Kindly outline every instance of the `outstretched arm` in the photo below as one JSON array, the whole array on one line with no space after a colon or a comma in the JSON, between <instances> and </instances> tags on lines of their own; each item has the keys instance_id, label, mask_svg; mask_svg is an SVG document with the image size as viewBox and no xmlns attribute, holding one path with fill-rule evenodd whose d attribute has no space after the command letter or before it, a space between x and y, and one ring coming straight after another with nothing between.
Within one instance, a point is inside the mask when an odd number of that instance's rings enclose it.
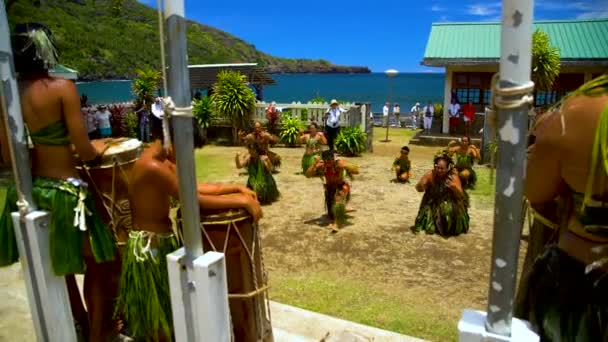
<instances>
[{"instance_id":1,"label":"outstretched arm","mask_svg":"<svg viewBox=\"0 0 608 342\"><path fill-rule=\"evenodd\" d=\"M432 170L429 170L423 176L416 185L415 189L419 192L425 192L429 185L431 184L432 180Z\"/></svg>"},{"instance_id":2,"label":"outstretched arm","mask_svg":"<svg viewBox=\"0 0 608 342\"><path fill-rule=\"evenodd\" d=\"M324 164L322 160L317 156L315 159L315 160L306 172L306 174L305 174L307 178L315 177L318 173L318 171Z\"/></svg>"},{"instance_id":3,"label":"outstretched arm","mask_svg":"<svg viewBox=\"0 0 608 342\"><path fill-rule=\"evenodd\" d=\"M346 170L349 174L353 175L355 174L359 174L359 168L357 165L349 163L343 160L339 160L341 161L338 161L338 165Z\"/></svg>"},{"instance_id":4,"label":"outstretched arm","mask_svg":"<svg viewBox=\"0 0 608 342\"><path fill-rule=\"evenodd\" d=\"M251 197L256 198L256 193L242 185L230 184L215 184L201 183L197 185L197 190L199 195L222 195L238 193L251 196Z\"/></svg>"}]
</instances>

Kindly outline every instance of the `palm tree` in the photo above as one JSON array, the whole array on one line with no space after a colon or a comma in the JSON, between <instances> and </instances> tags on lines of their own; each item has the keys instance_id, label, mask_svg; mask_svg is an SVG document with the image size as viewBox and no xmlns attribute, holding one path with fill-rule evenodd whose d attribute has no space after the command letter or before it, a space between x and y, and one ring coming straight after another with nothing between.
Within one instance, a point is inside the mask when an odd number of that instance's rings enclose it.
<instances>
[{"instance_id":1,"label":"palm tree","mask_svg":"<svg viewBox=\"0 0 608 342\"><path fill-rule=\"evenodd\" d=\"M145 101L147 109L149 110L151 105L154 101L154 94L161 79L161 75L159 71L146 67L146 68L137 70L136 72L137 76L134 80L132 86L132 91L136 98L135 105L137 109L141 108L141 107Z\"/></svg>"},{"instance_id":2,"label":"palm tree","mask_svg":"<svg viewBox=\"0 0 608 342\"><path fill-rule=\"evenodd\" d=\"M213 87L213 93L211 96L215 112L231 121L233 134L233 142L236 146L238 142L238 130L244 126L250 119L255 109L255 95L251 89L246 85L246 77L237 71L225 70L217 74L217 81Z\"/></svg>"},{"instance_id":3,"label":"palm tree","mask_svg":"<svg viewBox=\"0 0 608 342\"><path fill-rule=\"evenodd\" d=\"M560 53L558 48L551 45L550 39L547 33L537 28L533 34L532 41L532 80L534 81L536 90L547 90L551 89L560 71Z\"/></svg>"}]
</instances>

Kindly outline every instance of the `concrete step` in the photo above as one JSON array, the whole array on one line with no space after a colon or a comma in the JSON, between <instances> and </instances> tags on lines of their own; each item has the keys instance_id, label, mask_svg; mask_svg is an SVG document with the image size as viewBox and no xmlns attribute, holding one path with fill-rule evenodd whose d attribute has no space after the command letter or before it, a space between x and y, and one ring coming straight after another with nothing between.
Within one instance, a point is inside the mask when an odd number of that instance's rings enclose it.
<instances>
[{"instance_id":1,"label":"concrete step","mask_svg":"<svg viewBox=\"0 0 608 342\"><path fill-rule=\"evenodd\" d=\"M274 339L275 342L300 341L305 342L320 341L329 335L328 341L339 341L343 340L356 341L417 342L423 340L408 336L360 324L325 315L291 306L271 301L270 308ZM353 339L354 335L358 339ZM344 336L348 336L346 340Z\"/></svg>"}]
</instances>

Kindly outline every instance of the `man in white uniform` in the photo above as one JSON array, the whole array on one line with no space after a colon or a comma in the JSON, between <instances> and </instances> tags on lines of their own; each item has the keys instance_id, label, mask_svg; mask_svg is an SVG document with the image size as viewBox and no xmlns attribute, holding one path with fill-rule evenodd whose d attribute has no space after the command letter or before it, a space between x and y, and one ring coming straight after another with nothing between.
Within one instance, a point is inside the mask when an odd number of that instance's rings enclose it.
<instances>
[{"instance_id":1,"label":"man in white uniform","mask_svg":"<svg viewBox=\"0 0 608 342\"><path fill-rule=\"evenodd\" d=\"M432 123L434 112L434 108L431 102L432 101L428 101L426 106L425 106L423 110L424 116L424 126L425 132L426 134L430 134Z\"/></svg>"}]
</instances>

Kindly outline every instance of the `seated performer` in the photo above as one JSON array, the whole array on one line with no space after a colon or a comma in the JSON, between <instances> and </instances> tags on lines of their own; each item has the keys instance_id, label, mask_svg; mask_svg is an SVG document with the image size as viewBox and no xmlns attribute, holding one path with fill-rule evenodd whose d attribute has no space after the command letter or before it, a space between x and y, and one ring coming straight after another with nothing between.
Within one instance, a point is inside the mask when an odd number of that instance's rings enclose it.
<instances>
[{"instance_id":1,"label":"seated performer","mask_svg":"<svg viewBox=\"0 0 608 342\"><path fill-rule=\"evenodd\" d=\"M447 149L449 154L454 161L454 166L458 172L461 183L464 189L474 189L476 182L476 172L473 170L474 160L480 160L481 157L479 149L475 145L471 144L470 138L467 136L463 136L460 142L455 141L451 141Z\"/></svg>"},{"instance_id":2,"label":"seated performer","mask_svg":"<svg viewBox=\"0 0 608 342\"><path fill-rule=\"evenodd\" d=\"M411 162L408 156L410 151L408 146L403 146L400 151L400 156L396 158L393 164L393 169L396 173L396 178L397 182L402 182L404 183L409 182L409 179L412 175L411 166Z\"/></svg>"},{"instance_id":3,"label":"seated performer","mask_svg":"<svg viewBox=\"0 0 608 342\"><path fill-rule=\"evenodd\" d=\"M263 159L268 159L272 167L272 172L275 172L277 168L279 168L281 164L281 159L279 155L269 150L269 144L278 142L278 138L264 131L260 122L255 121L254 132L246 135L243 131L239 132L239 136L248 148L248 153L243 154L237 153L237 168L246 167L248 166L252 148L254 141L256 144L257 154Z\"/></svg>"},{"instance_id":4,"label":"seated performer","mask_svg":"<svg viewBox=\"0 0 608 342\"><path fill-rule=\"evenodd\" d=\"M548 113L533 129L534 143L528 150L528 154L524 194L537 214L544 205L551 205L557 200L557 220L550 222L551 218L534 217L545 224L555 228L552 239L548 240L542 255L536 258L528 279L518 290L525 298L521 306L515 309L519 317L529 320L543 341L608 341L608 75L604 75L589 82L566 97L557 111Z\"/></svg>"},{"instance_id":5,"label":"seated performer","mask_svg":"<svg viewBox=\"0 0 608 342\"><path fill-rule=\"evenodd\" d=\"M131 334L137 338L154 341L163 340L172 341L172 316L166 260L166 255L176 250L180 245L173 228L170 217L171 199L179 198L179 184L172 150L164 148L158 140L147 149L142 154L133 167L130 176L129 190L134 230L130 232L127 247L123 257L123 266L120 284L120 292L117 304L117 313L123 317ZM256 223L263 215L254 193L245 187L240 185L198 184L198 203L202 209L219 209L242 208L248 211Z\"/></svg>"},{"instance_id":6,"label":"seated performer","mask_svg":"<svg viewBox=\"0 0 608 342\"><path fill-rule=\"evenodd\" d=\"M342 160L335 160L333 150L327 150L322 152L321 156L315 157L315 162L309 168L306 173L306 177L324 176L325 185L325 201L328 215L332 222L330 225L332 232L337 232L343 224L346 217L346 205L350 199L350 193L351 185L344 179L347 177L352 178L353 175L359 173L358 167L350 164Z\"/></svg>"},{"instance_id":7,"label":"seated performer","mask_svg":"<svg viewBox=\"0 0 608 342\"><path fill-rule=\"evenodd\" d=\"M416 186L416 190L424 193L415 223L414 232L424 231L429 234L437 233L443 236L456 236L462 233L467 233L469 228L469 218L467 210L468 204L467 194L463 190L457 172L453 167L451 159L445 152L441 152L434 158L434 169L427 172L420 180Z\"/></svg>"},{"instance_id":8,"label":"seated performer","mask_svg":"<svg viewBox=\"0 0 608 342\"><path fill-rule=\"evenodd\" d=\"M320 155L321 149L321 145L326 145L327 141L323 133L318 131L318 126L316 123L312 123L309 125L309 129L308 133L304 134L299 138L301 142L306 144L306 149L305 153L302 158L302 173L305 174L308 169L314 162L316 156Z\"/></svg>"},{"instance_id":9,"label":"seated performer","mask_svg":"<svg viewBox=\"0 0 608 342\"><path fill-rule=\"evenodd\" d=\"M116 243L110 229L104 225L86 185L79 177L73 152L74 147L81 161L90 166L100 165L103 146L94 146L89 139L76 87L72 81L49 76L48 70L58 63L55 47L50 31L44 26L37 24L23 24L17 26L12 41L19 86L21 109L33 146L30 152L33 179L32 196L37 208L50 213L49 232L49 242L50 262L55 276L66 276L72 313L87 341L105 341L111 338L119 338L118 322L112 321L113 301L117 286L111 280L118 264ZM0 222L0 266L6 266L18 261L18 253L11 213L19 211L17 189L13 183L7 189L5 205ZM74 274L84 274L84 297L88 312L83 307Z\"/></svg>"}]
</instances>

